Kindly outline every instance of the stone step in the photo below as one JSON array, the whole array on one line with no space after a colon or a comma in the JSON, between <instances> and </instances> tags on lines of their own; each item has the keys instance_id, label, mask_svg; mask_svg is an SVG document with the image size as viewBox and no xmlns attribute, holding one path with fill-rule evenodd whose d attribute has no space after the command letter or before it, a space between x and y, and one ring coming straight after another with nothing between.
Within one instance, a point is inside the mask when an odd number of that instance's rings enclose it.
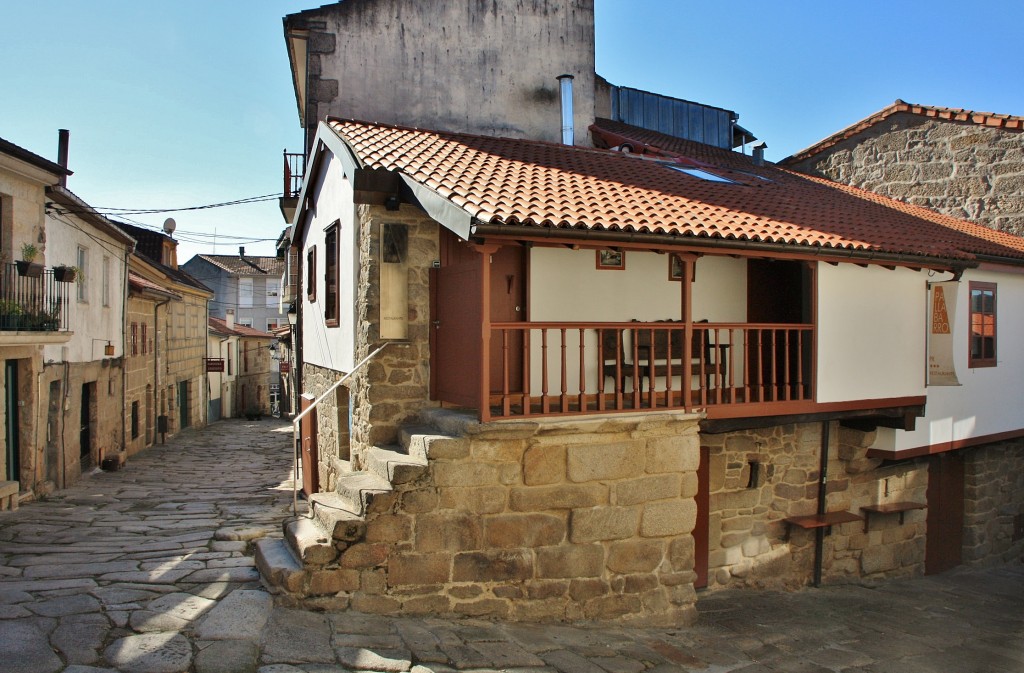
<instances>
[{"instance_id":1,"label":"stone step","mask_svg":"<svg viewBox=\"0 0 1024 673\"><path fill-rule=\"evenodd\" d=\"M284 528L285 538L297 558L305 566L311 565L322 566L333 562L337 559L339 552L330 534L317 523L316 518L302 517L285 524Z\"/></svg>"},{"instance_id":2,"label":"stone step","mask_svg":"<svg viewBox=\"0 0 1024 673\"><path fill-rule=\"evenodd\" d=\"M374 496L380 493L390 492L392 488L390 481L378 475L367 472L361 471L339 476L336 481L335 491L341 500L350 505L341 507L361 517L365 515Z\"/></svg>"},{"instance_id":3,"label":"stone step","mask_svg":"<svg viewBox=\"0 0 1024 673\"><path fill-rule=\"evenodd\" d=\"M255 541L255 562L264 583L271 589L279 589L294 594L302 591L306 580L306 574L301 563L297 560L286 541L280 538L265 538Z\"/></svg>"},{"instance_id":4,"label":"stone step","mask_svg":"<svg viewBox=\"0 0 1024 673\"><path fill-rule=\"evenodd\" d=\"M314 494L308 498L313 517L318 526L329 534L335 542L353 542L361 539L365 533L366 525L361 514L356 512L357 505L336 493L326 492Z\"/></svg>"},{"instance_id":5,"label":"stone step","mask_svg":"<svg viewBox=\"0 0 1024 673\"><path fill-rule=\"evenodd\" d=\"M425 458L412 457L400 451L398 447L374 447L364 454L363 461L364 466L367 471L393 484L400 484L407 483L416 479L426 470L426 462Z\"/></svg>"},{"instance_id":6,"label":"stone step","mask_svg":"<svg viewBox=\"0 0 1024 673\"><path fill-rule=\"evenodd\" d=\"M430 425L411 425L402 427L399 432L399 439L403 452L411 458L422 460L424 465L429 458L458 458L465 457L468 453L468 444L465 440L445 433Z\"/></svg>"}]
</instances>

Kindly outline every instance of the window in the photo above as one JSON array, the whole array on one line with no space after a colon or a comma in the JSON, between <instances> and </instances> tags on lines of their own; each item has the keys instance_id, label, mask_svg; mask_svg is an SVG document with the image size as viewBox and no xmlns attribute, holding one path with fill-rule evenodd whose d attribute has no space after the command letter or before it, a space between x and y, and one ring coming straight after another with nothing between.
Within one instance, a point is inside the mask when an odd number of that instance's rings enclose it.
<instances>
[{"instance_id":1,"label":"window","mask_svg":"<svg viewBox=\"0 0 1024 673\"><path fill-rule=\"evenodd\" d=\"M325 230L325 261L324 268L325 298L324 315L327 326L337 326L339 322L339 292L338 231L340 223L337 221Z\"/></svg>"},{"instance_id":2,"label":"window","mask_svg":"<svg viewBox=\"0 0 1024 673\"><path fill-rule=\"evenodd\" d=\"M139 436L139 401L133 401L131 407L131 427L132 439L137 439Z\"/></svg>"},{"instance_id":3,"label":"window","mask_svg":"<svg viewBox=\"0 0 1024 673\"><path fill-rule=\"evenodd\" d=\"M102 304L105 308L110 306L110 270L111 262L110 257L104 256L102 260Z\"/></svg>"},{"instance_id":4,"label":"window","mask_svg":"<svg viewBox=\"0 0 1024 673\"><path fill-rule=\"evenodd\" d=\"M245 341L243 344L243 372L246 373L249 371L249 342Z\"/></svg>"},{"instance_id":5,"label":"window","mask_svg":"<svg viewBox=\"0 0 1024 673\"><path fill-rule=\"evenodd\" d=\"M997 333L996 310L996 283L971 282L969 286L970 297L969 322L970 326L969 367L993 367L997 365L996 358L997 353L996 346Z\"/></svg>"},{"instance_id":6,"label":"window","mask_svg":"<svg viewBox=\"0 0 1024 673\"><path fill-rule=\"evenodd\" d=\"M79 302L88 303L88 280L89 276L88 267L88 250L80 246L77 249L77 266L79 270L77 281L77 298Z\"/></svg>"},{"instance_id":7,"label":"window","mask_svg":"<svg viewBox=\"0 0 1024 673\"><path fill-rule=\"evenodd\" d=\"M238 282L239 294L239 307L253 307L253 278L240 278Z\"/></svg>"},{"instance_id":8,"label":"window","mask_svg":"<svg viewBox=\"0 0 1024 673\"><path fill-rule=\"evenodd\" d=\"M267 319L267 327L265 331L270 332L277 329L280 325L280 321L276 319Z\"/></svg>"},{"instance_id":9,"label":"window","mask_svg":"<svg viewBox=\"0 0 1024 673\"><path fill-rule=\"evenodd\" d=\"M246 318L241 318L237 321L236 325L252 328L253 326L253 320L250 316Z\"/></svg>"},{"instance_id":10,"label":"window","mask_svg":"<svg viewBox=\"0 0 1024 673\"><path fill-rule=\"evenodd\" d=\"M141 346L142 354L144 355L148 352L147 341L147 324L142 322L141 327Z\"/></svg>"},{"instance_id":11,"label":"window","mask_svg":"<svg viewBox=\"0 0 1024 673\"><path fill-rule=\"evenodd\" d=\"M266 284L266 307L276 307L279 305L280 281L275 279L267 279Z\"/></svg>"},{"instance_id":12,"label":"window","mask_svg":"<svg viewBox=\"0 0 1024 673\"><path fill-rule=\"evenodd\" d=\"M311 246L307 252L306 265L306 288L307 298L309 302L315 302L316 298L316 246Z\"/></svg>"},{"instance_id":13,"label":"window","mask_svg":"<svg viewBox=\"0 0 1024 673\"><path fill-rule=\"evenodd\" d=\"M138 323L132 322L130 328L130 351L132 356L137 356L139 351L138 344L139 331L138 328Z\"/></svg>"},{"instance_id":14,"label":"window","mask_svg":"<svg viewBox=\"0 0 1024 673\"><path fill-rule=\"evenodd\" d=\"M227 349L227 375L230 376L233 374L232 368L233 362L233 356L235 345L229 342Z\"/></svg>"},{"instance_id":15,"label":"window","mask_svg":"<svg viewBox=\"0 0 1024 673\"><path fill-rule=\"evenodd\" d=\"M733 184L737 184L735 181L707 170L678 164L668 163L663 163L664 166L671 169L706 181Z\"/></svg>"}]
</instances>

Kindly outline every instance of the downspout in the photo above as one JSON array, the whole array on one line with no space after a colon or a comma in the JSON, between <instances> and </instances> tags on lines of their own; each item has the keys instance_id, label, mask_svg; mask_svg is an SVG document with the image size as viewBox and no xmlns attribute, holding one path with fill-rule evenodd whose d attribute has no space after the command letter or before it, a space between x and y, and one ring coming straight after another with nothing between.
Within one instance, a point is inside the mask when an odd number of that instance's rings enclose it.
<instances>
[{"instance_id":1,"label":"downspout","mask_svg":"<svg viewBox=\"0 0 1024 673\"><path fill-rule=\"evenodd\" d=\"M121 414L122 426L122 441L121 448L126 461L128 452L127 441L127 423L125 415L127 408L127 338L126 330L128 322L127 307L129 288L128 277L129 261L131 252L127 247L125 253L123 271L122 300L122 354L121 358L122 384L121 392L123 409Z\"/></svg>"},{"instance_id":2,"label":"downspout","mask_svg":"<svg viewBox=\"0 0 1024 673\"><path fill-rule=\"evenodd\" d=\"M822 423L817 503L817 515L824 515L826 511L828 449L830 440L830 421L823 421ZM813 584L816 588L820 585L822 573L823 555L823 543L827 527L816 527L815 532L815 552Z\"/></svg>"},{"instance_id":3,"label":"downspout","mask_svg":"<svg viewBox=\"0 0 1024 673\"><path fill-rule=\"evenodd\" d=\"M156 417L154 420L157 421L154 431L154 435L161 434L162 439L165 435L159 432L159 408L158 401L161 390L161 384L159 370L159 350L160 346L158 314L158 308L169 303L172 299L168 299L154 304L154 371L153 410Z\"/></svg>"}]
</instances>

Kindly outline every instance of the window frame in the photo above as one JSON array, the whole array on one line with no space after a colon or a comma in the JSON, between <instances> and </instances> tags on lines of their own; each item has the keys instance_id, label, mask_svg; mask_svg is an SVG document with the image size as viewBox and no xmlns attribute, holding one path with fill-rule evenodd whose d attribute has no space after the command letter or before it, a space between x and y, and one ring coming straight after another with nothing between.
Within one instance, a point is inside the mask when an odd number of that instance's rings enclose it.
<instances>
[{"instance_id":1,"label":"window frame","mask_svg":"<svg viewBox=\"0 0 1024 673\"><path fill-rule=\"evenodd\" d=\"M77 265L79 271L77 278L77 301L81 303L89 303L88 291L89 283L89 260L88 249L80 245L76 249Z\"/></svg>"},{"instance_id":2,"label":"window frame","mask_svg":"<svg viewBox=\"0 0 1024 673\"><path fill-rule=\"evenodd\" d=\"M324 230L325 234L324 242L325 248L324 279L325 288L324 299L324 315L326 327L337 327L340 323L340 220L336 220Z\"/></svg>"},{"instance_id":3,"label":"window frame","mask_svg":"<svg viewBox=\"0 0 1024 673\"><path fill-rule=\"evenodd\" d=\"M110 280L111 266L111 257L104 255L102 259L101 303L103 307L110 307L111 303L111 284Z\"/></svg>"},{"instance_id":4,"label":"window frame","mask_svg":"<svg viewBox=\"0 0 1024 673\"><path fill-rule=\"evenodd\" d=\"M315 303L316 299L316 246L314 245L309 247L306 254L306 295L308 303Z\"/></svg>"},{"instance_id":5,"label":"window frame","mask_svg":"<svg viewBox=\"0 0 1024 673\"><path fill-rule=\"evenodd\" d=\"M968 292L968 327L967 331L968 343L968 368L975 368L993 367L997 366L998 352L998 308L997 283L978 281L970 281ZM989 357L975 355L974 347L976 316L978 317L983 330L987 324L991 323L991 353ZM974 292L985 293L991 293L991 311L981 310L975 311ZM984 348L984 336L983 332L980 336Z\"/></svg>"}]
</instances>

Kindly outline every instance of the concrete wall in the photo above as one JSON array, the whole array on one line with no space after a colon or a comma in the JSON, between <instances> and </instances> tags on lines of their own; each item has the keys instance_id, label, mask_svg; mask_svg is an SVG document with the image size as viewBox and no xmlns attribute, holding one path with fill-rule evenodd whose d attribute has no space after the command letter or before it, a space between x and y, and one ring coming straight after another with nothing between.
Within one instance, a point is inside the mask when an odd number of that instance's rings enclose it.
<instances>
[{"instance_id":1,"label":"concrete wall","mask_svg":"<svg viewBox=\"0 0 1024 673\"><path fill-rule=\"evenodd\" d=\"M403 0L348 1L301 14L304 21L292 22L311 29L308 44L309 82L300 84L308 90L305 125L311 129L327 115L419 127L560 142L561 133L560 110L557 76L566 73L575 75L575 103L576 144L590 144L588 127L594 120L594 37L593 0L553 3L546 0L497 0L485 3L426 3Z\"/></svg>"},{"instance_id":2,"label":"concrete wall","mask_svg":"<svg viewBox=\"0 0 1024 673\"><path fill-rule=\"evenodd\" d=\"M814 156L792 165L795 169L852 185L1018 235L1024 234L1024 134L981 126L973 123L935 120L908 113L898 113Z\"/></svg>"}]
</instances>

